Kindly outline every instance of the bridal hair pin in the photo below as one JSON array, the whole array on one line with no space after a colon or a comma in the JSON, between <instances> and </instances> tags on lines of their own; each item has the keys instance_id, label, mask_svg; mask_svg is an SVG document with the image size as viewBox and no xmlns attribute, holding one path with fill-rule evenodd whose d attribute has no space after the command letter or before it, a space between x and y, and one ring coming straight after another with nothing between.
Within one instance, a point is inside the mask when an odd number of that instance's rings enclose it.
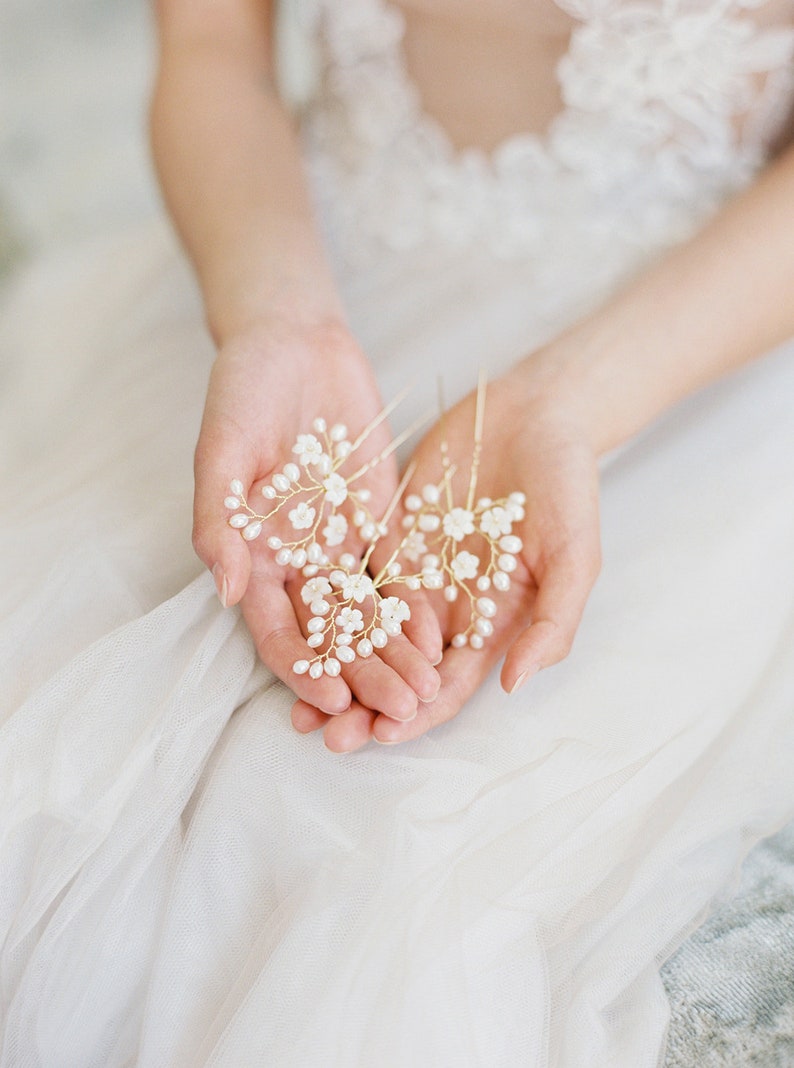
<instances>
[{"instance_id":1,"label":"bridal hair pin","mask_svg":"<svg viewBox=\"0 0 794 1068\"><path fill-rule=\"evenodd\" d=\"M224 505L235 513L227 520L248 542L259 538L267 521L284 511L296 536L290 541L272 534L266 538L278 564L298 568L306 579L300 597L312 614L307 624L309 657L293 663L293 672L316 678L339 675L343 665L371 655L400 633L411 612L406 600L380 592L386 587L404 586L410 590L440 591L449 603L467 597L470 609L468 626L453 636L452 647L480 649L493 632L497 603L488 593L508 591L522 544L511 527L524 516L525 495L517 491L497 500L476 496L484 420L485 378L481 375L477 393L473 453L465 503L455 503L452 481L456 468L450 461L445 434L440 445L442 479L402 497L414 471L408 468L384 514L378 518L369 510L370 490L355 483L389 456L416 428L409 428L372 459L349 474L340 473L368 437L402 399L393 402L351 442L346 427L318 417L312 422L312 433L299 434L292 450L294 458L260 490L272 507L261 515L246 500L242 481L234 479ZM389 521L402 498L404 510L401 541L375 574L368 569L376 545L390 532ZM334 560L330 553L345 541L352 526L366 547L362 559L347 551Z\"/></svg>"}]
</instances>

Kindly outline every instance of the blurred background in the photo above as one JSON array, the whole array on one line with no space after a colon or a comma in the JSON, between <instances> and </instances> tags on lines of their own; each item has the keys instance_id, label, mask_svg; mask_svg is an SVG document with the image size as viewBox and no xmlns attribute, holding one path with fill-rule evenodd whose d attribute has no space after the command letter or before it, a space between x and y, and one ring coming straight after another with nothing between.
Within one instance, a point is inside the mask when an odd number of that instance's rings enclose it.
<instances>
[{"instance_id":1,"label":"blurred background","mask_svg":"<svg viewBox=\"0 0 794 1068\"><path fill-rule=\"evenodd\" d=\"M147 95L153 68L153 20L147 0L4 0L0 6L0 278L7 278L16 266L45 246L69 242L150 217L157 205L157 194L149 166L146 130Z\"/></svg>"}]
</instances>

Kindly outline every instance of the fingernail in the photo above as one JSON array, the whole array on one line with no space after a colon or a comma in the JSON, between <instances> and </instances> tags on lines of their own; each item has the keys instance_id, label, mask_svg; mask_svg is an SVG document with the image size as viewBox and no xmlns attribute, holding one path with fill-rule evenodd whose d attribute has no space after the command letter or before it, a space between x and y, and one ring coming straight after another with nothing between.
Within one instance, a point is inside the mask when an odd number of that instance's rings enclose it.
<instances>
[{"instance_id":1,"label":"fingernail","mask_svg":"<svg viewBox=\"0 0 794 1068\"><path fill-rule=\"evenodd\" d=\"M386 746L399 744L399 739L390 740L386 740L378 738L377 736L373 735L373 740L380 745L384 745Z\"/></svg>"},{"instance_id":2,"label":"fingernail","mask_svg":"<svg viewBox=\"0 0 794 1068\"><path fill-rule=\"evenodd\" d=\"M541 665L537 664L530 667L520 674L514 683L509 693L512 695L520 689L530 677L534 676L539 670Z\"/></svg>"},{"instance_id":3,"label":"fingernail","mask_svg":"<svg viewBox=\"0 0 794 1068\"><path fill-rule=\"evenodd\" d=\"M511 695L515 693L522 686L526 680L528 676L528 671L523 671L518 677L509 691Z\"/></svg>"},{"instance_id":4,"label":"fingernail","mask_svg":"<svg viewBox=\"0 0 794 1068\"><path fill-rule=\"evenodd\" d=\"M228 605L228 582L224 573L219 564L215 564L212 569L212 573L215 583L217 592L221 603L225 609Z\"/></svg>"},{"instance_id":5,"label":"fingernail","mask_svg":"<svg viewBox=\"0 0 794 1068\"><path fill-rule=\"evenodd\" d=\"M435 661L432 662L432 666L434 667L438 666L441 662L443 658L443 652L442 652Z\"/></svg>"}]
</instances>

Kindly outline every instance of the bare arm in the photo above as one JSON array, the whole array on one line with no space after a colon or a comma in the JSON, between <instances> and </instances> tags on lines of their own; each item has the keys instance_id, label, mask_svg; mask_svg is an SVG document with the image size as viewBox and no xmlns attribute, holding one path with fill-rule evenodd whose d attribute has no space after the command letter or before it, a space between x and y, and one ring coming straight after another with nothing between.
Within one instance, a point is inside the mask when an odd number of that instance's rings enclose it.
<instances>
[{"instance_id":1,"label":"bare arm","mask_svg":"<svg viewBox=\"0 0 794 1068\"><path fill-rule=\"evenodd\" d=\"M765 353L794 334L794 147L766 169L752 186L725 206L703 230L655 264L601 308L522 365L532 395L542 384L558 394L568 408L574 407L597 452L603 452L625 441L680 398Z\"/></svg>"},{"instance_id":2,"label":"bare arm","mask_svg":"<svg viewBox=\"0 0 794 1068\"><path fill-rule=\"evenodd\" d=\"M315 227L293 122L275 93L272 56L271 5L265 0L157 0L160 59L151 112L151 133L155 161L167 205L200 278L210 328L219 344L273 310L314 323L344 319L341 306Z\"/></svg>"},{"instance_id":3,"label":"bare arm","mask_svg":"<svg viewBox=\"0 0 794 1068\"><path fill-rule=\"evenodd\" d=\"M315 680L293 674L292 664L306 653L298 617L304 610L294 569L279 567L263 545L244 542L227 524L223 504L232 477L255 491L285 462L296 438L319 415L348 426L353 437L381 411L382 404L369 363L350 334L314 222L293 124L274 91L271 51L271 6L262 0L158 0L160 62L150 117L154 155L167 204L198 274L210 329L220 349L212 370L195 460L194 543L197 553L212 572L223 604L239 603L262 659L300 696L309 696L329 714L348 708L353 691L386 714L409 719L416 711L418 699L436 693L440 679L427 660L438 658L440 635L431 611L416 604L407 638L399 640L391 666L376 657L345 669L340 677ZM384 464L371 487L373 506L384 508L396 485L396 465ZM389 441L389 431L384 422L366 443L374 455Z\"/></svg>"}]
</instances>

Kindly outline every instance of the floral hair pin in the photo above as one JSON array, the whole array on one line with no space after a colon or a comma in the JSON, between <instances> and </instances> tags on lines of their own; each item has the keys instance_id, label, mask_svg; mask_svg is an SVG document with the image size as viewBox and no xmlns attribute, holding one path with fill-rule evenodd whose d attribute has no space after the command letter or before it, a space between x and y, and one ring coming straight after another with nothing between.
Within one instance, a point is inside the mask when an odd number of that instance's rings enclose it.
<instances>
[{"instance_id":1,"label":"floral hair pin","mask_svg":"<svg viewBox=\"0 0 794 1068\"><path fill-rule=\"evenodd\" d=\"M227 520L248 542L259 538L267 521L284 511L295 535L289 542L273 534L266 538L278 564L298 568L306 579L300 595L312 614L307 625L308 656L293 663L295 674L339 676L343 665L369 656L399 633L410 616L409 603L392 593L384 595L384 588L403 585L410 590L440 591L449 603L467 597L470 609L468 626L453 636L452 646L479 649L493 632L497 605L491 594L508 591L521 543L511 527L524 517L525 496L519 491L497 500L476 495L484 415L485 383L482 377L477 392L472 463L465 502L455 503L452 484L455 468L449 460L446 439L441 442L442 477L437 484L428 483L417 493L403 494L413 472L409 467L383 516L376 518L369 509L370 491L355 484L396 449L415 430L411 427L378 455L348 475L341 472L372 431L399 402L390 405L352 442L345 426L315 419L310 433L299 434L292 450L294 457L260 491L272 507L261 515L248 504L241 480L234 479L224 505L235 513ZM391 517L402 498L404 513L400 542L376 572L369 568L372 555L380 540L389 533ZM353 527L366 547L362 559L346 551L333 560L331 553L343 544Z\"/></svg>"}]
</instances>

